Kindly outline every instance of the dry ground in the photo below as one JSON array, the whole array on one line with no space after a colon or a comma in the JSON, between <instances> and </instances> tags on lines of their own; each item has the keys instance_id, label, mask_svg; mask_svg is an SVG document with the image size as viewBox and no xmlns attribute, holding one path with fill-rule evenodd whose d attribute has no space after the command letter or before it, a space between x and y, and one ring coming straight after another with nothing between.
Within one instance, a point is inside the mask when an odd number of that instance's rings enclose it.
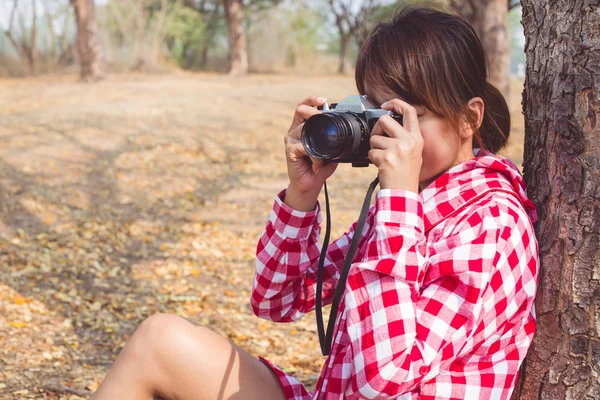
<instances>
[{"instance_id":1,"label":"dry ground","mask_svg":"<svg viewBox=\"0 0 600 400\"><path fill-rule=\"evenodd\" d=\"M253 274L254 249L276 193L287 185L282 140L297 101L316 93L335 101L355 91L352 78L258 75L237 79L215 75L178 74L165 76L123 75L95 85L79 84L72 76L0 81L0 399L75 399L96 388L125 342L142 320L156 312L176 313L209 326L254 354L266 356L313 386L323 360L319 352L313 314L293 324L274 324L254 317L248 303ZM341 234L357 215L368 183L375 175L375 170L341 166L331 180L333 234ZM522 149L522 118L520 112L520 82L515 82L512 100L516 130L508 153L520 165Z\"/></svg>"}]
</instances>

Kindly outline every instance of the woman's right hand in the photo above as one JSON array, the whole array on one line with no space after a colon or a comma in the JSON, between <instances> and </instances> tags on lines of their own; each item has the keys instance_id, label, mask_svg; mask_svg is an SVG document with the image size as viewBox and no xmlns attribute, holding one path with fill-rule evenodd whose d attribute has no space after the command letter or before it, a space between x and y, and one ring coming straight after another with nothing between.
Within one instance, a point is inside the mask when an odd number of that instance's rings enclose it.
<instances>
[{"instance_id":1,"label":"woman's right hand","mask_svg":"<svg viewBox=\"0 0 600 400\"><path fill-rule=\"evenodd\" d=\"M306 119L321 112L314 107L323 105L327 100L322 97L312 96L299 103L291 125L285 137L285 145L288 174L290 181L284 202L290 207L299 211L310 211L314 209L319 193L326 179L331 176L337 167L337 163L325 163L321 160L309 157L304 148L301 139L301 133Z\"/></svg>"}]
</instances>

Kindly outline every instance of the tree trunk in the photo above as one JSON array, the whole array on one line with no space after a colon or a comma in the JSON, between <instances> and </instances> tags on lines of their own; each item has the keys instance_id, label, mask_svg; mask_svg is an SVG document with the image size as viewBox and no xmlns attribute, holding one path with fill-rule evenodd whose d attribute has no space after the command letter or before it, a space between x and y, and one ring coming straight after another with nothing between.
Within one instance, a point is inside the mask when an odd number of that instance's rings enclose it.
<instances>
[{"instance_id":1,"label":"tree trunk","mask_svg":"<svg viewBox=\"0 0 600 400\"><path fill-rule=\"evenodd\" d=\"M527 70L523 102L526 121L524 173L530 196L537 206L540 219L535 229L539 240L541 265L536 305L538 330L522 371L521 382L515 397L522 399L600 399L600 245L600 17L598 0L572 0L567 3L550 0L522 0L524 29L526 38Z\"/></svg>"},{"instance_id":2,"label":"tree trunk","mask_svg":"<svg viewBox=\"0 0 600 400\"><path fill-rule=\"evenodd\" d=\"M95 17L94 6L93 0L70 0L73 6L75 11L77 30L77 46L80 62L80 75L82 80L89 81L93 81L105 78L105 65L101 47L98 35L98 29Z\"/></svg>"},{"instance_id":3,"label":"tree trunk","mask_svg":"<svg viewBox=\"0 0 600 400\"><path fill-rule=\"evenodd\" d=\"M350 36L342 36L341 34L340 39L340 52L339 56L338 73L343 75L346 71L346 61L347 49L349 44L350 38Z\"/></svg>"},{"instance_id":4,"label":"tree trunk","mask_svg":"<svg viewBox=\"0 0 600 400\"><path fill-rule=\"evenodd\" d=\"M476 32L484 48L488 61L488 79L507 99L509 95L510 61L510 40L508 32L508 22L507 15L509 6L507 0L480 0L467 2L456 0L449 3L468 20Z\"/></svg>"},{"instance_id":5,"label":"tree trunk","mask_svg":"<svg viewBox=\"0 0 600 400\"><path fill-rule=\"evenodd\" d=\"M47 26L48 32L48 44L49 52L48 50L49 57L52 61L56 61L56 34L54 30L54 19L51 14L48 4L44 1L42 3L44 7L45 16L48 27Z\"/></svg>"},{"instance_id":6,"label":"tree trunk","mask_svg":"<svg viewBox=\"0 0 600 400\"><path fill-rule=\"evenodd\" d=\"M248 59L246 47L246 41L243 23L244 12L243 7L242 0L224 0L226 18L228 24L230 71L228 72L232 75L238 75L248 73Z\"/></svg>"},{"instance_id":7,"label":"tree trunk","mask_svg":"<svg viewBox=\"0 0 600 400\"><path fill-rule=\"evenodd\" d=\"M509 95L510 59L510 39L508 33L508 8L506 0L490 0L483 2L484 6L480 12L481 16L480 22L478 26L480 38L488 59L488 79L507 99Z\"/></svg>"},{"instance_id":8,"label":"tree trunk","mask_svg":"<svg viewBox=\"0 0 600 400\"><path fill-rule=\"evenodd\" d=\"M37 2L36 0L32 0L32 10L33 20L31 30L31 39L30 44L28 47L28 58L30 66L32 73L35 73L36 67L37 40L37 5L36 7Z\"/></svg>"}]
</instances>

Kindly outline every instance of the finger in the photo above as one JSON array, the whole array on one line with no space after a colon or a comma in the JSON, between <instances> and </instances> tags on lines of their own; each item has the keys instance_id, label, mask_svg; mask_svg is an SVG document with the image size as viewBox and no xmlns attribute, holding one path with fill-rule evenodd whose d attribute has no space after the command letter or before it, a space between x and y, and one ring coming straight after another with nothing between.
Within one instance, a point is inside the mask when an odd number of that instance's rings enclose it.
<instances>
[{"instance_id":1,"label":"finger","mask_svg":"<svg viewBox=\"0 0 600 400\"><path fill-rule=\"evenodd\" d=\"M383 160L383 156L385 152L385 150L377 149L371 149L368 153L368 158L372 161L375 166L379 167L381 164Z\"/></svg>"},{"instance_id":2,"label":"finger","mask_svg":"<svg viewBox=\"0 0 600 400\"><path fill-rule=\"evenodd\" d=\"M393 147L398 141L398 139L379 135L375 135L370 137L370 148L373 149L379 149L384 150Z\"/></svg>"},{"instance_id":3,"label":"finger","mask_svg":"<svg viewBox=\"0 0 600 400\"><path fill-rule=\"evenodd\" d=\"M293 121L290 127L290 131L294 129L305 122L309 118L314 115L321 113L321 111L313 107L305 105L299 105L295 112Z\"/></svg>"},{"instance_id":4,"label":"finger","mask_svg":"<svg viewBox=\"0 0 600 400\"><path fill-rule=\"evenodd\" d=\"M402 100L398 99L393 99L389 101L382 104L380 108L388 110L393 110L398 113L403 115L403 125L406 130L410 132L415 134L420 133L417 108L406 102Z\"/></svg>"},{"instance_id":5,"label":"finger","mask_svg":"<svg viewBox=\"0 0 600 400\"><path fill-rule=\"evenodd\" d=\"M309 156L301 142L290 142L288 145L288 153L292 160L297 160L302 158L306 158L310 159L312 169L316 173L322 168L324 164L323 160L319 159Z\"/></svg>"},{"instance_id":6,"label":"finger","mask_svg":"<svg viewBox=\"0 0 600 400\"><path fill-rule=\"evenodd\" d=\"M323 160L311 157L307 152L301 140L300 135L304 124L301 124L288 134L286 138L286 144L288 147L288 153L292 154L296 157L306 157L310 158L313 167L312 167L315 172L323 165Z\"/></svg>"},{"instance_id":7,"label":"finger","mask_svg":"<svg viewBox=\"0 0 600 400\"><path fill-rule=\"evenodd\" d=\"M393 138L397 138L407 134L407 130L390 116L388 115L382 115L378 120L373 128L371 132L371 136L379 135L384 136L386 135Z\"/></svg>"},{"instance_id":8,"label":"finger","mask_svg":"<svg viewBox=\"0 0 600 400\"><path fill-rule=\"evenodd\" d=\"M312 167L313 171L315 174L319 172L323 165L323 160L310 157L310 159L312 162Z\"/></svg>"},{"instance_id":9,"label":"finger","mask_svg":"<svg viewBox=\"0 0 600 400\"><path fill-rule=\"evenodd\" d=\"M298 104L299 105L317 106L323 104L328 100L324 97L320 96L312 96L305 99Z\"/></svg>"},{"instance_id":10,"label":"finger","mask_svg":"<svg viewBox=\"0 0 600 400\"><path fill-rule=\"evenodd\" d=\"M304 123L301 123L294 128L289 131L287 136L292 139L300 141L301 139L302 132L304 125Z\"/></svg>"},{"instance_id":11,"label":"finger","mask_svg":"<svg viewBox=\"0 0 600 400\"><path fill-rule=\"evenodd\" d=\"M295 160L302 158L309 156L308 155L304 147L301 142L292 142L288 144L288 149L287 153L290 158L290 159Z\"/></svg>"},{"instance_id":12,"label":"finger","mask_svg":"<svg viewBox=\"0 0 600 400\"><path fill-rule=\"evenodd\" d=\"M418 145L413 138L409 136L405 136L400 138L391 138L383 136L372 136L370 140L370 148L375 150L390 151L393 153L404 155L408 154Z\"/></svg>"},{"instance_id":13,"label":"finger","mask_svg":"<svg viewBox=\"0 0 600 400\"><path fill-rule=\"evenodd\" d=\"M297 108L291 125L290 130L294 128L305 121L306 119L315 114L320 113L320 111L313 107L322 105L326 103L327 99L323 97L319 96L312 96L305 99L299 103Z\"/></svg>"}]
</instances>

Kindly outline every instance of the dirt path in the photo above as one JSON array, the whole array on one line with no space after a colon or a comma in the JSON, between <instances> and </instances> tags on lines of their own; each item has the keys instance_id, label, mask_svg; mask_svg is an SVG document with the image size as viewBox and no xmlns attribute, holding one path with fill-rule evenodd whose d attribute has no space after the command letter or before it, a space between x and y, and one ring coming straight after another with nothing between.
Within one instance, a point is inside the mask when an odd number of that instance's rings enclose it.
<instances>
[{"instance_id":1,"label":"dirt path","mask_svg":"<svg viewBox=\"0 0 600 400\"><path fill-rule=\"evenodd\" d=\"M248 303L254 268L254 250L275 196L287 183L283 151L283 136L297 102L311 94L322 94L336 101L355 90L349 77L300 77L260 75L238 80L220 76L183 74L167 76L126 75L92 86L75 83L71 76L0 82L0 343L0 399L43 398L80 398L66 389L94 391L126 340L143 320L156 312L176 313L209 326L254 354L265 356L299 377L306 385L313 385L322 364L313 314L293 324L274 324L254 317ZM340 168L330 183L335 235L341 234L357 215L366 188L375 173L374 169L353 169L347 166Z\"/></svg>"},{"instance_id":2,"label":"dirt path","mask_svg":"<svg viewBox=\"0 0 600 400\"><path fill-rule=\"evenodd\" d=\"M204 74L161 77L135 76L117 77L95 86L84 86L66 78L3 82L0 97L0 261L3 266L0 276L0 338L3 354L0 361L0 398L53 398L41 388L51 384L94 390L126 339L143 319L156 312L175 312L214 328L256 355L266 355L310 383L321 364L312 318L287 326L273 324L254 317L247 303L253 275L254 249L276 193L287 185L281 139L297 101L315 92L338 98L353 91L349 78L312 78L304 80L273 76L255 76L242 81ZM349 171L354 185L356 172ZM337 185L346 194L350 188ZM340 211L356 204L346 204Z\"/></svg>"}]
</instances>

